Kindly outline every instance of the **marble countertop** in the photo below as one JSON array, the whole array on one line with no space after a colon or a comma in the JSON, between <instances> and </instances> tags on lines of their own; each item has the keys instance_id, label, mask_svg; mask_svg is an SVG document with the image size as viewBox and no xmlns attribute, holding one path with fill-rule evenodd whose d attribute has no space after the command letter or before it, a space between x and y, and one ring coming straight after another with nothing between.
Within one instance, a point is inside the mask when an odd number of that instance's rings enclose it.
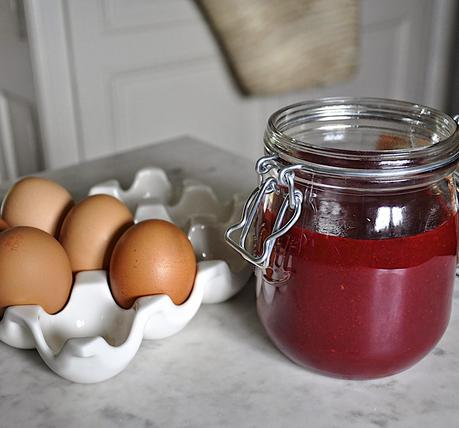
<instances>
[{"instance_id":1,"label":"marble countertop","mask_svg":"<svg viewBox=\"0 0 459 428\"><path fill-rule=\"evenodd\" d=\"M266 336L256 316L254 283L253 279L240 294L226 303L204 306L186 328L175 336L160 341L144 341L134 360L120 375L103 383L90 385L74 384L59 377L46 367L36 352L15 349L0 343L0 427L204 427L380 427L456 427L459 417L459 294L456 286L452 319L445 335L436 348L424 359L412 368L396 376L374 381L348 381L329 378L309 372L293 364L277 351ZM118 176L127 184L135 169L148 165L162 166L176 176L193 176L214 185L218 193L225 197L235 190L249 190L255 179L250 162L189 139L180 140L145 149L92 163L91 167L76 167L46 174L69 186L75 193L83 195L86 188L98 181Z\"/></svg>"}]
</instances>

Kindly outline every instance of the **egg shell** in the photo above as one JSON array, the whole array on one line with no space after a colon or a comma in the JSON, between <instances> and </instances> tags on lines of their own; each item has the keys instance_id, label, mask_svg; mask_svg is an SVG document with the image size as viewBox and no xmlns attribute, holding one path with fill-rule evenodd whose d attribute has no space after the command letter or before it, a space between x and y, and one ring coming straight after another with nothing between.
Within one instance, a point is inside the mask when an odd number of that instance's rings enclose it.
<instances>
[{"instance_id":1,"label":"egg shell","mask_svg":"<svg viewBox=\"0 0 459 428\"><path fill-rule=\"evenodd\" d=\"M161 220L146 220L135 225L128 229L119 240L114 248L110 264L109 276L112 293L117 303L124 308L130 308L138 297L159 294L167 294L176 305L182 304L189 296L193 287L197 268L196 259L192 245L182 230L172 223Z\"/></svg>"},{"instance_id":2,"label":"egg shell","mask_svg":"<svg viewBox=\"0 0 459 428\"><path fill-rule=\"evenodd\" d=\"M38 177L25 177L17 182L12 186L3 200L1 211L1 215L7 224L12 227L17 226L28 226L38 228L56 237L60 226L65 216L73 205L72 197L66 189L57 183L50 180Z\"/></svg>"},{"instance_id":3,"label":"egg shell","mask_svg":"<svg viewBox=\"0 0 459 428\"><path fill-rule=\"evenodd\" d=\"M69 297L73 278L69 259L63 248L55 238L40 229L24 226L19 226L8 229L0 234L0 307L4 308L9 306L34 304L42 306L46 312L53 314L61 310L65 305Z\"/></svg>"},{"instance_id":4,"label":"egg shell","mask_svg":"<svg viewBox=\"0 0 459 428\"><path fill-rule=\"evenodd\" d=\"M90 270L104 269L108 268L110 256L114 245L123 232L133 223L133 216L124 203L114 197L107 195L94 195L86 198L73 207L64 220L60 233L59 240L68 254L74 272Z\"/></svg>"}]
</instances>

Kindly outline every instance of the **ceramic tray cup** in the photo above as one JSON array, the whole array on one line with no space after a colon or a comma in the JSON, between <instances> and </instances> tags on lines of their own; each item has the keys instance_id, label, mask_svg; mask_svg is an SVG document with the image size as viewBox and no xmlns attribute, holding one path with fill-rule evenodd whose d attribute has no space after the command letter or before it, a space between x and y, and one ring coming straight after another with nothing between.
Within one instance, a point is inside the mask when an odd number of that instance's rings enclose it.
<instances>
[{"instance_id":1,"label":"ceramic tray cup","mask_svg":"<svg viewBox=\"0 0 459 428\"><path fill-rule=\"evenodd\" d=\"M202 303L216 303L225 301L234 295L244 286L251 274L251 268L224 243L224 231L240 214L243 200L235 194L232 201L222 204L209 187L194 181L185 180L179 190L173 187L163 170L149 167L138 172L132 185L128 190L123 190L117 181L113 180L96 185L90 190L90 194L109 194L122 200L134 213L135 222L154 218L172 221L186 232L195 250L198 262L197 276L191 294L183 304L176 306L166 294L138 298L133 307L127 310L120 308L115 302L109 289L106 270L78 272L68 303L62 311L54 315L48 315L40 306L32 305L8 307L0 323L0 340L11 346L26 349L36 348L45 363L57 374L74 382L87 383L99 382L110 378L121 372L135 356L143 339L160 339L175 334L186 326L198 311Z\"/></svg>"}]
</instances>

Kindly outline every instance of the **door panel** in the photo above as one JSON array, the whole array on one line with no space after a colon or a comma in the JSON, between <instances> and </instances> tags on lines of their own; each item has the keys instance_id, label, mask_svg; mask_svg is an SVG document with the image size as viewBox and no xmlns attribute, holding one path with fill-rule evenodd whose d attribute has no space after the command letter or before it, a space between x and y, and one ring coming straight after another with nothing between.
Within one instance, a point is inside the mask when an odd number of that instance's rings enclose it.
<instances>
[{"instance_id":1,"label":"door panel","mask_svg":"<svg viewBox=\"0 0 459 428\"><path fill-rule=\"evenodd\" d=\"M135 30L142 31L163 24L180 24L190 21L195 21L198 13L192 2L180 0L131 0L127 1L123 0L101 0L100 4L102 13L102 20L105 28L114 31L126 30L129 31Z\"/></svg>"},{"instance_id":2,"label":"door panel","mask_svg":"<svg viewBox=\"0 0 459 428\"><path fill-rule=\"evenodd\" d=\"M75 124L78 130L80 160L163 140L182 134L188 134L251 158L262 152L262 137L267 116L276 109L291 102L315 97L341 95L390 97L425 102L428 79L430 38L434 22L432 18L436 3L450 0L362 0L362 18L360 63L357 73L351 80L333 85L272 97L244 97L238 92L227 70L216 43L193 2L188 0L45 0L42 7L49 7L52 1L63 2L63 17L68 50L66 54L70 63ZM50 141L49 147L58 143ZM61 163L70 163L68 158Z\"/></svg>"},{"instance_id":3,"label":"door panel","mask_svg":"<svg viewBox=\"0 0 459 428\"><path fill-rule=\"evenodd\" d=\"M254 110L250 102L241 100L230 87L220 63L213 58L207 58L181 62L134 72L130 71L119 74L112 81L115 133L115 149L123 149L128 140L134 147L153 141L159 141L178 135L197 135L208 141L214 141L217 136L221 145L237 151L244 151L244 140L249 137L252 124L255 120L253 116ZM219 110L225 114L215 114Z\"/></svg>"}]
</instances>

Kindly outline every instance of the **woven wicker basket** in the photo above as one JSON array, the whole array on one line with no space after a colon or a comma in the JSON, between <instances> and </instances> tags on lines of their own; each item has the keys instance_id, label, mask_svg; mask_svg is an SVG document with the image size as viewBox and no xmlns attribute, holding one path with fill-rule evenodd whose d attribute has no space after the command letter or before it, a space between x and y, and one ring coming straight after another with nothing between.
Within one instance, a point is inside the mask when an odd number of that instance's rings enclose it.
<instances>
[{"instance_id":1,"label":"woven wicker basket","mask_svg":"<svg viewBox=\"0 0 459 428\"><path fill-rule=\"evenodd\" d=\"M358 58L360 5L358 0L196 0L215 34L238 83L245 92L252 95L265 95L281 93L336 82L350 77L355 70Z\"/></svg>"}]
</instances>

